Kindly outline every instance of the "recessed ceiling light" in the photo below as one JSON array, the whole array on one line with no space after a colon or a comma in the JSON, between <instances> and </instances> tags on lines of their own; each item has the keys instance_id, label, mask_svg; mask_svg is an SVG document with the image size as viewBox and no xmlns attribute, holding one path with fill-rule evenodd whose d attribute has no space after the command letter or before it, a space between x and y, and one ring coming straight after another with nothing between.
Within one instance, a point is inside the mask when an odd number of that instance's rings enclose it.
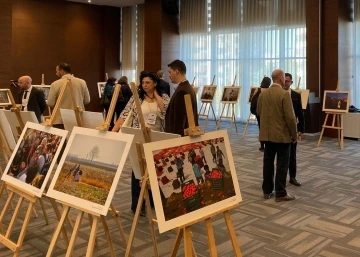
<instances>
[{"instance_id":1,"label":"recessed ceiling light","mask_svg":"<svg viewBox=\"0 0 360 257\"><path fill-rule=\"evenodd\" d=\"M88 3L91 3L91 0L88 0Z\"/></svg>"}]
</instances>

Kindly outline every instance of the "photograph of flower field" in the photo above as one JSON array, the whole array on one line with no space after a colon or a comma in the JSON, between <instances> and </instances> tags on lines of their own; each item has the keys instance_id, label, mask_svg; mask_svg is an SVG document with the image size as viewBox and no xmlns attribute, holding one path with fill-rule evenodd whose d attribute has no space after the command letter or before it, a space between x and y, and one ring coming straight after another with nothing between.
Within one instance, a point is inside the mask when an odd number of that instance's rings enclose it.
<instances>
[{"instance_id":1,"label":"photograph of flower field","mask_svg":"<svg viewBox=\"0 0 360 257\"><path fill-rule=\"evenodd\" d=\"M165 220L167 221L221 201L231 197L235 196L235 190L225 145L223 137L189 144L153 151L153 155L160 192Z\"/></svg>"},{"instance_id":2,"label":"photograph of flower field","mask_svg":"<svg viewBox=\"0 0 360 257\"><path fill-rule=\"evenodd\" d=\"M67 154L56 182L54 186L54 190L95 203L100 205L104 205L109 195L110 190L113 184L115 175L121 158L122 151L115 151L113 150L121 148L121 142L108 139L101 139L85 135L77 134L76 135Z\"/></svg>"}]
</instances>

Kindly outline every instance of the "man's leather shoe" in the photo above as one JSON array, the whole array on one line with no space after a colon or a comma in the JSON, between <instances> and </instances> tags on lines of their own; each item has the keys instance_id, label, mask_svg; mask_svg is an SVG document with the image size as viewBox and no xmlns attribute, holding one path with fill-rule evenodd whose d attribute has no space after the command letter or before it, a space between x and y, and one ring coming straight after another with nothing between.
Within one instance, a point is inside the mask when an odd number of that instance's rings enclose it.
<instances>
[{"instance_id":1,"label":"man's leather shoe","mask_svg":"<svg viewBox=\"0 0 360 257\"><path fill-rule=\"evenodd\" d=\"M296 186L301 186L301 183L296 180L298 179L294 178L290 178L289 183L290 183Z\"/></svg>"},{"instance_id":2,"label":"man's leather shoe","mask_svg":"<svg viewBox=\"0 0 360 257\"><path fill-rule=\"evenodd\" d=\"M275 193L274 195L274 192L269 193L271 194L264 194L264 199L269 199L273 197L274 197Z\"/></svg>"},{"instance_id":3,"label":"man's leather shoe","mask_svg":"<svg viewBox=\"0 0 360 257\"><path fill-rule=\"evenodd\" d=\"M276 197L275 200L276 202L287 201L295 200L296 199L294 195L288 194L282 197Z\"/></svg>"}]
</instances>

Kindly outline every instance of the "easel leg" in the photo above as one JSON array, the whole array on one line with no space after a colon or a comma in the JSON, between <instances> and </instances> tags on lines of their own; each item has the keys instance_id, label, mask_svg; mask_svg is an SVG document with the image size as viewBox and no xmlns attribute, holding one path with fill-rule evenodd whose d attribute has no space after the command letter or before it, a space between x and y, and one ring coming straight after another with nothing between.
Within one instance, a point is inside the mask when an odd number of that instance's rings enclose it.
<instances>
[{"instance_id":1,"label":"easel leg","mask_svg":"<svg viewBox=\"0 0 360 257\"><path fill-rule=\"evenodd\" d=\"M344 148L344 142L343 127L344 129L343 124L343 114L340 114L341 131L341 150L345 149Z\"/></svg>"},{"instance_id":2,"label":"easel leg","mask_svg":"<svg viewBox=\"0 0 360 257\"><path fill-rule=\"evenodd\" d=\"M341 128L339 127L341 127L340 120L340 115L338 114L333 114L336 116L336 119L337 127ZM341 132L340 129L337 130L338 134L338 145L341 149L341 134L340 136Z\"/></svg>"},{"instance_id":3,"label":"easel leg","mask_svg":"<svg viewBox=\"0 0 360 257\"><path fill-rule=\"evenodd\" d=\"M62 220L61 219L61 215L57 205L54 199L53 198L49 198L51 204L53 208L58 221ZM67 235L66 228L63 226L62 225L61 231L63 235L64 239L66 245L69 245L69 240Z\"/></svg>"},{"instance_id":4,"label":"easel leg","mask_svg":"<svg viewBox=\"0 0 360 257\"><path fill-rule=\"evenodd\" d=\"M204 130L205 133L206 131L206 129L208 124L208 120L210 109L209 107L208 109L208 104L210 103L206 103L204 110L204 114L207 109L207 114L204 116L206 116L206 120ZM211 104L210 105L211 107Z\"/></svg>"},{"instance_id":5,"label":"easel leg","mask_svg":"<svg viewBox=\"0 0 360 257\"><path fill-rule=\"evenodd\" d=\"M9 238L11 234L17 218L22 204L24 200L24 197L20 197L16 206L15 210L13 214L7 230L5 237Z\"/></svg>"},{"instance_id":6,"label":"easel leg","mask_svg":"<svg viewBox=\"0 0 360 257\"><path fill-rule=\"evenodd\" d=\"M101 215L101 219L103 226L106 238L107 238L108 246L109 246L110 256L112 257L116 257L116 255L113 244L110 234L108 225L106 221L106 217L102 216Z\"/></svg>"},{"instance_id":7,"label":"easel leg","mask_svg":"<svg viewBox=\"0 0 360 257\"><path fill-rule=\"evenodd\" d=\"M63 210L60 220L52 238L46 257L50 257L52 256L61 231L64 229L64 223L68 215L70 208L69 206L65 206L64 205Z\"/></svg>"},{"instance_id":8,"label":"easel leg","mask_svg":"<svg viewBox=\"0 0 360 257\"><path fill-rule=\"evenodd\" d=\"M7 213L10 206L10 204L14 196L14 192L11 191L7 200L4 206L0 216L0 226L1 232L2 234L6 233L3 231L5 231L3 227L3 220L5 216L6 212Z\"/></svg>"},{"instance_id":9,"label":"easel leg","mask_svg":"<svg viewBox=\"0 0 360 257\"><path fill-rule=\"evenodd\" d=\"M155 256L159 256L157 244L155 231L153 219L152 221L152 212L150 203L150 199L149 197L147 183L146 185L145 196L145 200L147 212L148 220L149 220L150 228L151 233L153 242L154 252Z\"/></svg>"},{"instance_id":10,"label":"easel leg","mask_svg":"<svg viewBox=\"0 0 360 257\"><path fill-rule=\"evenodd\" d=\"M49 225L49 221L47 213L42 200L43 199L39 198L39 202L44 216L46 223L46 225Z\"/></svg>"},{"instance_id":11,"label":"easel leg","mask_svg":"<svg viewBox=\"0 0 360 257\"><path fill-rule=\"evenodd\" d=\"M117 212L113 203L111 203L111 207L110 208L114 215L114 218L121 236L124 246L124 249L126 249L127 245L127 240L122 226L120 220L118 210Z\"/></svg>"},{"instance_id":12,"label":"easel leg","mask_svg":"<svg viewBox=\"0 0 360 257\"><path fill-rule=\"evenodd\" d=\"M324 132L325 127L324 127L327 123L328 118L329 114L327 112L326 114L325 121L324 122L320 136L318 142L317 147L319 147L321 142L322 137Z\"/></svg>"},{"instance_id":13,"label":"easel leg","mask_svg":"<svg viewBox=\"0 0 360 257\"><path fill-rule=\"evenodd\" d=\"M238 133L237 124L236 123L235 108L235 104L232 104L232 119L235 125L236 133Z\"/></svg>"},{"instance_id":14,"label":"easel leg","mask_svg":"<svg viewBox=\"0 0 360 257\"><path fill-rule=\"evenodd\" d=\"M250 113L248 117L247 122L245 126L244 131L242 137L243 138L244 138L247 132L247 129L250 121L251 113Z\"/></svg>"},{"instance_id":15,"label":"easel leg","mask_svg":"<svg viewBox=\"0 0 360 257\"><path fill-rule=\"evenodd\" d=\"M217 126L217 130L219 130L220 126L221 118L223 117L223 113L225 109L226 104L224 104L222 110L222 111L217 124L219 124Z\"/></svg>"},{"instance_id":16,"label":"easel leg","mask_svg":"<svg viewBox=\"0 0 360 257\"><path fill-rule=\"evenodd\" d=\"M184 230L184 251L185 257L193 257L193 249L192 236L191 227L185 227Z\"/></svg>"},{"instance_id":17,"label":"easel leg","mask_svg":"<svg viewBox=\"0 0 360 257\"><path fill-rule=\"evenodd\" d=\"M92 227L91 230L90 235L89 242L86 254L86 257L92 257L96 236L98 225L99 217L95 216L93 219Z\"/></svg>"},{"instance_id":18,"label":"easel leg","mask_svg":"<svg viewBox=\"0 0 360 257\"><path fill-rule=\"evenodd\" d=\"M209 218L205 220L207 233L208 240L208 244L210 252L210 256L213 257L217 257L217 254L215 241L213 228L212 223L210 218Z\"/></svg>"},{"instance_id":19,"label":"easel leg","mask_svg":"<svg viewBox=\"0 0 360 257\"><path fill-rule=\"evenodd\" d=\"M212 112L213 115L215 120L215 125L217 122L217 120L213 107L211 102L210 105Z\"/></svg>"},{"instance_id":20,"label":"easel leg","mask_svg":"<svg viewBox=\"0 0 360 257\"><path fill-rule=\"evenodd\" d=\"M175 238L175 243L171 253L171 257L176 257L181 241L183 237L183 233L184 231L183 229L179 229L177 233L176 240Z\"/></svg>"},{"instance_id":21,"label":"easel leg","mask_svg":"<svg viewBox=\"0 0 360 257\"><path fill-rule=\"evenodd\" d=\"M242 255L239 244L238 243L237 239L232 222L230 216L229 211L225 211L224 214L224 218L226 223L227 229L228 229L231 241L234 251L236 257L242 257Z\"/></svg>"},{"instance_id":22,"label":"easel leg","mask_svg":"<svg viewBox=\"0 0 360 257\"><path fill-rule=\"evenodd\" d=\"M88 214L89 227L90 226L91 227L93 223L93 216L90 214ZM95 236L95 247L98 248L98 242Z\"/></svg>"},{"instance_id":23,"label":"easel leg","mask_svg":"<svg viewBox=\"0 0 360 257\"><path fill-rule=\"evenodd\" d=\"M77 236L81 223L84 213L83 211L79 211L75 224L75 225L73 229L73 233L72 233L68 248L65 256L67 257L71 257L75 244Z\"/></svg>"},{"instance_id":24,"label":"easel leg","mask_svg":"<svg viewBox=\"0 0 360 257\"><path fill-rule=\"evenodd\" d=\"M199 115L203 115L202 114L201 112L204 105L204 103L202 103L202 104L199 111Z\"/></svg>"}]
</instances>

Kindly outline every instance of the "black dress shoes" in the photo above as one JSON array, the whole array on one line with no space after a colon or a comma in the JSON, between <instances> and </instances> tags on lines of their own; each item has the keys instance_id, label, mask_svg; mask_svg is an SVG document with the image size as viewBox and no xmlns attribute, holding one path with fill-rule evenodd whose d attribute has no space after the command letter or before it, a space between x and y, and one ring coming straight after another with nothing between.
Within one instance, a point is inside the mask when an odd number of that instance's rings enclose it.
<instances>
[{"instance_id":1,"label":"black dress shoes","mask_svg":"<svg viewBox=\"0 0 360 257\"><path fill-rule=\"evenodd\" d=\"M288 194L282 197L275 197L275 200L276 202L289 201L295 200L295 196L290 194Z\"/></svg>"},{"instance_id":2,"label":"black dress shoes","mask_svg":"<svg viewBox=\"0 0 360 257\"><path fill-rule=\"evenodd\" d=\"M301 186L301 183L296 180L298 179L294 178L290 178L289 183L290 183L296 186Z\"/></svg>"}]
</instances>

